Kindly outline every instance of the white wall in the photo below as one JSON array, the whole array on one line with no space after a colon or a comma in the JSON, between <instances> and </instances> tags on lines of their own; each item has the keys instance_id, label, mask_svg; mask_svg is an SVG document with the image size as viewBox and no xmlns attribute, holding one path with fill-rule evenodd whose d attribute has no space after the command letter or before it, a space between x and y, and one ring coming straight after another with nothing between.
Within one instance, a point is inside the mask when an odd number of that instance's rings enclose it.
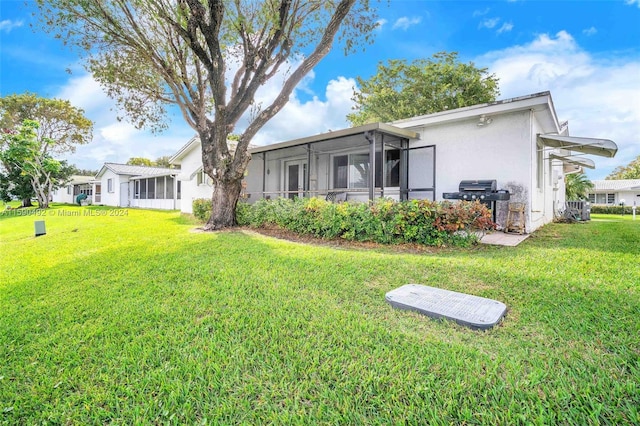
<instances>
[{"instance_id":1,"label":"white wall","mask_svg":"<svg viewBox=\"0 0 640 426\"><path fill-rule=\"evenodd\" d=\"M528 110L524 110L492 116L492 123L479 127L477 117L462 121L412 128L409 122L401 123L403 127L416 131L420 134L420 139L410 141L410 147L436 145L436 199L441 201L443 192L458 192L460 180L493 179L497 180L497 188L510 190L511 198L510 202L523 202L527 204L526 224L527 232L531 232L544 224L553 220L554 205L559 202L560 194L564 203L564 190L555 185L554 176L562 178L562 167L560 162L552 166L547 152L543 154L544 162L542 187L537 189L537 133L542 133L541 126L536 122L534 114ZM505 223L509 202L497 202L498 222Z\"/></svg>"},{"instance_id":2,"label":"white wall","mask_svg":"<svg viewBox=\"0 0 640 426\"><path fill-rule=\"evenodd\" d=\"M180 211L186 213L192 213L192 201L199 198L211 199L213 188L210 184L198 184L196 171L202 167L202 162L201 145L198 143L183 157L180 163L181 167L180 175L178 177L181 181L181 190ZM188 178L193 175L191 179Z\"/></svg>"},{"instance_id":3,"label":"white wall","mask_svg":"<svg viewBox=\"0 0 640 426\"><path fill-rule=\"evenodd\" d=\"M101 187L101 200L100 204L108 206L121 207L127 207L127 205L121 206L120 203L120 183L129 182L128 176L118 175L107 169L104 174L100 177ZM112 192L109 192L108 183L108 179L113 179L112 188Z\"/></svg>"},{"instance_id":4,"label":"white wall","mask_svg":"<svg viewBox=\"0 0 640 426\"><path fill-rule=\"evenodd\" d=\"M75 202L73 194L73 185L69 184L52 192L52 201L56 203L61 203L72 204Z\"/></svg>"}]
</instances>

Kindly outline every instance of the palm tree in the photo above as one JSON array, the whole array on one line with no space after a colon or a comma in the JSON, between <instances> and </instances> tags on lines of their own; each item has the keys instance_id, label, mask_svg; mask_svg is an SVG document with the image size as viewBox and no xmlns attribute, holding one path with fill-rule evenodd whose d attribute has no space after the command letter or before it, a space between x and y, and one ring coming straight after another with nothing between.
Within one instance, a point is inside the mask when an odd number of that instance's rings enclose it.
<instances>
[{"instance_id":1,"label":"palm tree","mask_svg":"<svg viewBox=\"0 0 640 426\"><path fill-rule=\"evenodd\" d=\"M584 173L580 173L578 174L571 174L565 175L565 192L566 200L569 201L586 200L588 197L588 193L594 186Z\"/></svg>"}]
</instances>

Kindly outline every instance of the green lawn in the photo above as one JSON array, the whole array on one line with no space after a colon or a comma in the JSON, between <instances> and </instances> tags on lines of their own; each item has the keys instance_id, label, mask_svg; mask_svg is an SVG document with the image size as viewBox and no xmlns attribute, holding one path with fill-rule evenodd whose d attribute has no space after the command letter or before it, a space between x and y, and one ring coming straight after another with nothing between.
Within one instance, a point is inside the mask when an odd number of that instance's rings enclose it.
<instances>
[{"instance_id":1,"label":"green lawn","mask_svg":"<svg viewBox=\"0 0 640 426\"><path fill-rule=\"evenodd\" d=\"M640 220L632 221L630 216L597 216L589 224L550 224L516 248L482 246L420 254L403 254L389 249L360 250L298 244L240 231L208 234L190 232L195 225L175 212L58 206L40 216L0 215L0 424L464 424L640 424ZM509 311L502 324L484 333L387 306L384 293L407 283L419 283L496 299L507 304ZM47 235L34 238L34 220L46 220Z\"/></svg>"}]
</instances>

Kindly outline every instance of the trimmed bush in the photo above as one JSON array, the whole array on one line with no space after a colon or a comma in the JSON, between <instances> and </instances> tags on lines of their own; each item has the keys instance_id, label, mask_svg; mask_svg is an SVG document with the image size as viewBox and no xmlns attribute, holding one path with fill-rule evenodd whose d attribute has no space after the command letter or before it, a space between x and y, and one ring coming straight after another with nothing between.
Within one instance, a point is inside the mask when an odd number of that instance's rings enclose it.
<instances>
[{"instance_id":1,"label":"trimmed bush","mask_svg":"<svg viewBox=\"0 0 640 426\"><path fill-rule=\"evenodd\" d=\"M203 222L207 222L211 216L212 208L212 203L211 199L195 199L192 203L192 208L193 214L199 221Z\"/></svg>"},{"instance_id":2,"label":"trimmed bush","mask_svg":"<svg viewBox=\"0 0 640 426\"><path fill-rule=\"evenodd\" d=\"M624 214L632 215L632 206L621 206L595 205L591 205L590 209L591 213L596 214L611 214L622 215L624 210Z\"/></svg>"},{"instance_id":3,"label":"trimmed bush","mask_svg":"<svg viewBox=\"0 0 640 426\"><path fill-rule=\"evenodd\" d=\"M343 203L335 204L319 198L299 199L292 200L280 198L272 200L260 200L252 205L238 203L237 216L238 224L258 228L268 226L277 226L301 234L312 235L323 239L341 238L354 241L369 241L387 244L408 243L416 243L435 246L452 245L469 245L478 241L478 234L490 229L495 229L495 225L491 220L491 214L487 207L478 202L434 202L427 200L413 200L398 202L388 199L379 199L371 203Z\"/></svg>"}]
</instances>

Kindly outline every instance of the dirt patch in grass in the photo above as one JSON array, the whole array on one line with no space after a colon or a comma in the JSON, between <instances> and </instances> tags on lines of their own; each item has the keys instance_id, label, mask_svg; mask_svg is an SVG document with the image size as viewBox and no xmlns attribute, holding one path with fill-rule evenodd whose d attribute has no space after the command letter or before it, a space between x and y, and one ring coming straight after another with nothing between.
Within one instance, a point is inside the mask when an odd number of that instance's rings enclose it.
<instances>
[{"instance_id":1,"label":"dirt patch in grass","mask_svg":"<svg viewBox=\"0 0 640 426\"><path fill-rule=\"evenodd\" d=\"M343 239L323 239L308 235L303 235L287 230L275 227L257 229L244 227L234 229L249 233L253 233L289 241L306 244L329 247L340 249L354 249L377 250L389 251L396 253L425 254L434 254L446 252L453 250L455 248L443 247L433 247L416 244L398 244L388 245L371 242L365 242L351 241Z\"/></svg>"}]
</instances>

